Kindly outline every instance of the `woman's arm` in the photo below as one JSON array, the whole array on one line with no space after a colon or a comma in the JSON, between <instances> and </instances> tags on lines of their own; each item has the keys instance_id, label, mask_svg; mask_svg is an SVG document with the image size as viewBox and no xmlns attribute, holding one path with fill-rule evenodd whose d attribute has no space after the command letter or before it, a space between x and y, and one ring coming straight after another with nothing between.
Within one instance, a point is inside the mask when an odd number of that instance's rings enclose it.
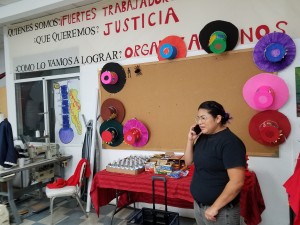
<instances>
[{"instance_id":1,"label":"woman's arm","mask_svg":"<svg viewBox=\"0 0 300 225\"><path fill-rule=\"evenodd\" d=\"M187 143L184 157L185 161L185 165L187 165L187 166L192 164L193 162L193 153L194 143L197 138L200 135L197 135L193 129L194 126L192 126L189 131L188 134Z\"/></svg>"}]
</instances>

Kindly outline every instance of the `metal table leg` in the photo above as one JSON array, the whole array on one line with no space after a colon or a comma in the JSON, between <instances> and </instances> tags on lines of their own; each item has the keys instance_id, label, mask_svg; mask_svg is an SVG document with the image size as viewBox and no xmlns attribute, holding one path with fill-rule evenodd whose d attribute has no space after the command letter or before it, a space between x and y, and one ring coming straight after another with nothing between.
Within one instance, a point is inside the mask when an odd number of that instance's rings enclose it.
<instances>
[{"instance_id":1,"label":"metal table leg","mask_svg":"<svg viewBox=\"0 0 300 225\"><path fill-rule=\"evenodd\" d=\"M21 224L22 220L23 217L24 219L24 216L20 216L15 203L14 198L17 198L33 191L37 189L42 189L45 185L45 183L39 183L26 187L14 194L13 191L13 179L8 179L4 181L7 183L7 190L6 192L2 191L0 192L0 196L3 197L7 197L8 202L11 209L11 212L14 217L15 221L17 225Z\"/></svg>"},{"instance_id":2,"label":"metal table leg","mask_svg":"<svg viewBox=\"0 0 300 225\"><path fill-rule=\"evenodd\" d=\"M8 196L7 194L9 204L13 215L16 223L17 225L21 224L21 219L16 206L14 201L13 194L12 179L11 179L7 181L7 190Z\"/></svg>"},{"instance_id":3,"label":"metal table leg","mask_svg":"<svg viewBox=\"0 0 300 225\"><path fill-rule=\"evenodd\" d=\"M114 224L113 223L114 215L116 214L123 209L127 207L131 204L132 204L131 201L131 193L129 192L127 192L129 199L128 203L123 206L118 208L118 198L123 191L116 190L116 203L114 211L113 215L112 213L111 221L110 225ZM134 210L136 209L135 202L133 203L134 205Z\"/></svg>"}]
</instances>

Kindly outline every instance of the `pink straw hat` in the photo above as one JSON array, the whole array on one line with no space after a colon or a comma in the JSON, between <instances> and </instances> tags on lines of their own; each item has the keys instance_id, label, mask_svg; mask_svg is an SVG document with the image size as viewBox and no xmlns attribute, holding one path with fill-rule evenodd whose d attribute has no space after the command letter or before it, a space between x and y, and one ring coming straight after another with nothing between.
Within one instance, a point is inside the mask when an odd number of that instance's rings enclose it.
<instances>
[{"instance_id":1,"label":"pink straw hat","mask_svg":"<svg viewBox=\"0 0 300 225\"><path fill-rule=\"evenodd\" d=\"M134 118L127 121L123 127L124 139L125 142L130 145L137 147L141 147L147 144L149 137L149 133L147 127L140 121Z\"/></svg>"},{"instance_id":2,"label":"pink straw hat","mask_svg":"<svg viewBox=\"0 0 300 225\"><path fill-rule=\"evenodd\" d=\"M245 84L243 88L243 95L244 99L249 106L254 109L259 111L270 110L277 110L283 106L287 101L289 97L289 90L287 85L284 80L276 75L271 74L267 73L261 73L250 78Z\"/></svg>"}]
</instances>

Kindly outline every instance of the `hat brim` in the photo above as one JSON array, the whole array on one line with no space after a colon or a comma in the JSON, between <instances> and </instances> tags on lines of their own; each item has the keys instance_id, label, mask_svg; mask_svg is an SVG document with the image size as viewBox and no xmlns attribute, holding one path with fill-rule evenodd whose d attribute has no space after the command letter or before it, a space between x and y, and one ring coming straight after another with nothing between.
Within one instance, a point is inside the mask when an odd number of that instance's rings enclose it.
<instances>
[{"instance_id":1,"label":"hat brim","mask_svg":"<svg viewBox=\"0 0 300 225\"><path fill-rule=\"evenodd\" d=\"M289 135L291 130L291 126L289 121L287 117L283 114L277 111L273 110L268 110L260 112L253 116L249 123L249 133L252 138L259 143L264 145L271 146L276 146L283 143L287 139ZM282 135L280 139L275 143L270 143L263 140L260 134L259 127L263 122L268 121L266 120L270 120L275 122L278 124L279 128L282 131Z\"/></svg>"},{"instance_id":2,"label":"hat brim","mask_svg":"<svg viewBox=\"0 0 300 225\"><path fill-rule=\"evenodd\" d=\"M126 82L126 74L124 69L120 64L112 62L111 62L104 65L99 76L100 82L103 87L107 92L112 93L116 93L122 90ZM102 83L100 78L102 73L106 71L114 72L116 73L118 77L118 81L114 84L106 84Z\"/></svg>"},{"instance_id":3,"label":"hat brim","mask_svg":"<svg viewBox=\"0 0 300 225\"><path fill-rule=\"evenodd\" d=\"M199 34L199 41L201 45L202 48L208 53L212 53L208 45L209 44L210 36L216 31L221 31L225 33L227 37L226 41L227 45L225 51L228 51L233 50L237 43L238 42L239 34L238 28L233 24L229 22L220 20L216 20L209 23L205 25L202 29Z\"/></svg>"},{"instance_id":4,"label":"hat brim","mask_svg":"<svg viewBox=\"0 0 300 225\"><path fill-rule=\"evenodd\" d=\"M291 37L286 34L282 33L274 32L275 33L270 33L262 37L257 43L254 48L253 55L253 59L258 68L267 72L274 72L279 71L284 69L288 66L294 61L296 54L296 46L294 42ZM285 56L281 61L277 62L271 62L265 58L265 50L271 43L277 43L281 44L285 47L286 51L286 55Z\"/></svg>"},{"instance_id":5,"label":"hat brim","mask_svg":"<svg viewBox=\"0 0 300 225\"><path fill-rule=\"evenodd\" d=\"M149 137L149 133L147 127L140 121L136 119L130 119L124 124L123 128L123 132L124 134L131 130L129 129L135 128L139 130L140 132L140 137L136 142L132 144L132 146L137 147L141 147L147 144Z\"/></svg>"},{"instance_id":6,"label":"hat brim","mask_svg":"<svg viewBox=\"0 0 300 225\"><path fill-rule=\"evenodd\" d=\"M125 110L124 106L121 101L117 100L118 99L108 98L110 99L106 99L102 104L101 109L101 116L103 120L109 120L111 116L110 112L107 109L112 106L113 107L115 108L117 112L116 113L117 115L115 119L119 122L122 123L123 120L125 116Z\"/></svg>"},{"instance_id":7,"label":"hat brim","mask_svg":"<svg viewBox=\"0 0 300 225\"><path fill-rule=\"evenodd\" d=\"M247 80L243 88L243 95L244 99L249 106L254 109L259 111L266 110L276 110L281 108L287 101L289 97L289 90L287 85L284 80L276 75L266 73L262 73L257 75L256 75ZM262 86L270 86L273 90L275 92L275 96L273 104L270 107L266 108L260 108L256 105L254 100L254 96L257 90L257 89Z\"/></svg>"},{"instance_id":8,"label":"hat brim","mask_svg":"<svg viewBox=\"0 0 300 225\"><path fill-rule=\"evenodd\" d=\"M123 132L123 128L122 124L115 120L108 120L103 122L100 127L100 137L102 133L102 132L108 129L109 128L113 128L117 131L117 135L113 140L111 143L106 143L109 145L114 147L119 145L123 142L124 138Z\"/></svg>"},{"instance_id":9,"label":"hat brim","mask_svg":"<svg viewBox=\"0 0 300 225\"><path fill-rule=\"evenodd\" d=\"M4 73L1 73L0 75L0 79L4 78L6 75L5 71Z\"/></svg>"},{"instance_id":10,"label":"hat brim","mask_svg":"<svg viewBox=\"0 0 300 225\"><path fill-rule=\"evenodd\" d=\"M187 50L186 45L184 41L181 37L172 35L170 36L168 36L162 40L160 42L157 50L157 54L159 61L166 60L166 59L161 56L160 52L160 48L165 44L170 44L176 48L177 50L177 54L175 58L185 58L187 54Z\"/></svg>"}]
</instances>

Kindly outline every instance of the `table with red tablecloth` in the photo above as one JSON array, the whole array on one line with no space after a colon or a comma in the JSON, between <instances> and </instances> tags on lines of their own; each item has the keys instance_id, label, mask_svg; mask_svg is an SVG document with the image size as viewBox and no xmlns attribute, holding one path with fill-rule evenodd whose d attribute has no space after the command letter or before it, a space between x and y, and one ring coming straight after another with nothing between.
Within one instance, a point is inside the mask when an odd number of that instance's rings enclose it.
<instances>
[{"instance_id":1,"label":"table with red tablecloth","mask_svg":"<svg viewBox=\"0 0 300 225\"><path fill-rule=\"evenodd\" d=\"M107 204L116 197L116 190L128 191L121 195L118 202L120 207L127 203L127 193L130 192L132 202L141 202L152 203L152 179L153 173L144 172L140 174L134 175L107 172L105 169L95 174L92 184L91 192L90 193L92 202L98 214L100 207ZM191 175L178 179L176 179L167 177L167 205L183 208L193 208L193 199L190 193L190 189L189 189L192 176ZM159 204L164 204L164 184L160 181L155 181L155 202ZM155 175L158 176L166 176L164 175Z\"/></svg>"},{"instance_id":2,"label":"table with red tablecloth","mask_svg":"<svg viewBox=\"0 0 300 225\"><path fill-rule=\"evenodd\" d=\"M144 172L136 175L131 175L118 173L114 173L103 170L95 174L93 180L90 194L93 205L98 215L100 207L106 205L118 196L117 207L121 207L130 203L139 202L152 203L152 176L165 176L163 175L159 175L148 172ZM255 173L247 170L246 173L246 181L241 193L241 214L245 219L247 225L257 225L261 220L260 216L265 207L261 191ZM171 178L167 176L167 205L182 208L193 208L193 199L190 193L190 186L193 170L190 170L188 176L177 179ZM164 184L160 181L155 181L155 203L164 204ZM130 199L128 195L130 192Z\"/></svg>"}]
</instances>

